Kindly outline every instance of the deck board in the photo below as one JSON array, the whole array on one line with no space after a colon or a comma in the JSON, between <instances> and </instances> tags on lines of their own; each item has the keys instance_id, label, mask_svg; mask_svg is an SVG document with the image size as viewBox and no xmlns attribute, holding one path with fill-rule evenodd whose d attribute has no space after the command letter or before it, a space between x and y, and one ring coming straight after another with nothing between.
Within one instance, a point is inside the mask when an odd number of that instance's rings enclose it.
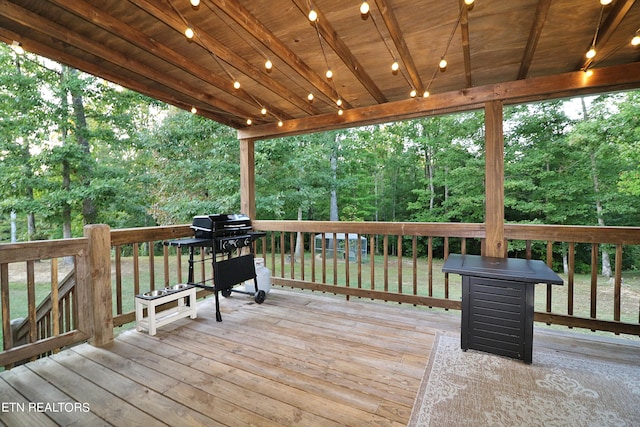
<instances>
[{"instance_id":1,"label":"deck board","mask_svg":"<svg viewBox=\"0 0 640 427\"><path fill-rule=\"evenodd\" d=\"M63 351L55 355L0 373L0 401L26 405L30 402L86 402L91 412L0 411L0 425L54 425L177 426L284 426L406 425L438 331L459 332L459 312L440 313L393 304L382 304L356 299L349 301L326 294L292 291L277 288L272 290L264 304L258 305L248 296L235 294L221 302L223 322L216 322L212 297L199 303L197 320L183 319L160 328L156 336L130 330L118 335L114 343L100 349L85 343ZM580 351L602 359L618 357L628 361L639 361L637 339L629 342L591 340L557 332L540 332L536 330L535 345L569 353Z\"/></svg>"}]
</instances>

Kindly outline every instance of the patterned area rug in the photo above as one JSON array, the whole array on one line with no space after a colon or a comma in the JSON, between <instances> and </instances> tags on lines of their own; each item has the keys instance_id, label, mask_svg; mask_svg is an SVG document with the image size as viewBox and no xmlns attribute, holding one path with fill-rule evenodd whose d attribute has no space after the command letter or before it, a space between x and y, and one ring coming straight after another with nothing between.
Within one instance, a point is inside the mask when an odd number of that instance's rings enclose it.
<instances>
[{"instance_id":1,"label":"patterned area rug","mask_svg":"<svg viewBox=\"0 0 640 427\"><path fill-rule=\"evenodd\" d=\"M620 363L605 363L580 357L571 357L548 351L536 351L534 346L533 364L527 365L520 361L472 350L464 352L460 349L460 338L439 334L415 403L409 424L411 426L547 426L640 426L640 366Z\"/></svg>"}]
</instances>

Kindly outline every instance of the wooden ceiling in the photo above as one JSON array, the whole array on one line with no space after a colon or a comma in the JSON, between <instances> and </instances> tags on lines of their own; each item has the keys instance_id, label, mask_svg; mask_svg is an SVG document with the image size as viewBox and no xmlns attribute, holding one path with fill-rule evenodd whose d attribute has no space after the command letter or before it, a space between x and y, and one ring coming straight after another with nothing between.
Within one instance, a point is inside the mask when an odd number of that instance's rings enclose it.
<instances>
[{"instance_id":1,"label":"wooden ceiling","mask_svg":"<svg viewBox=\"0 0 640 427\"><path fill-rule=\"evenodd\" d=\"M640 49L629 42L640 26L640 1L616 0L604 8L598 0L477 0L470 9L460 0L372 0L366 20L359 12L361 0L203 0L197 8L185 0L0 0L0 39L9 44L17 40L28 51L42 55L184 109L196 108L199 114L236 128L247 138L292 133L301 128L330 128L425 114L431 109L455 109L463 96L465 106L534 84L539 88L522 92L520 100L544 98L544 84L561 81L547 94L567 94L580 88L575 76L584 68L612 70L594 87L621 88L640 87ZM584 57L596 34L597 56L590 62ZM469 95L480 89L493 95L469 100ZM307 17L311 4L319 17L315 25ZM188 41L184 34L187 25L194 29L195 37ZM437 68L442 56L449 62L444 73ZM330 81L324 76L328 65L335 75ZM336 100L342 99L344 114L339 116ZM395 59L401 67L395 75L390 69ZM271 72L264 69L267 58L274 64ZM418 91L415 100L410 97L411 89ZM232 87L235 80L241 83L240 90ZM426 89L432 96L421 98ZM313 92L313 103L306 97Z\"/></svg>"}]
</instances>

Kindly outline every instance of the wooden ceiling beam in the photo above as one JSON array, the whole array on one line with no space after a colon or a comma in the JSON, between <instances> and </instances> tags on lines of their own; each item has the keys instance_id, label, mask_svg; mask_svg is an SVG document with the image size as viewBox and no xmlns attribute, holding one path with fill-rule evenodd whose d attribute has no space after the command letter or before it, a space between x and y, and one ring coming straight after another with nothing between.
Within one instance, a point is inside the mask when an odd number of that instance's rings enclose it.
<instances>
[{"instance_id":1,"label":"wooden ceiling beam","mask_svg":"<svg viewBox=\"0 0 640 427\"><path fill-rule=\"evenodd\" d=\"M192 25L192 28L196 35L192 40L206 50L211 50L213 54L237 70L280 97L286 100L308 114L312 115L320 113L318 109L308 102L306 98L301 97L294 93L286 86L273 79L264 71L260 70L244 59L237 55L235 53L209 34ZM185 25L180 18L174 13L167 13L168 8L147 0L135 0L134 4L144 11L172 28L182 35L185 29Z\"/></svg>"},{"instance_id":2,"label":"wooden ceiling beam","mask_svg":"<svg viewBox=\"0 0 640 427\"><path fill-rule=\"evenodd\" d=\"M425 89L419 73L407 46L402 31L388 0L376 0L376 4L389 33L400 56L400 58L406 69L414 89L419 93L422 94Z\"/></svg>"},{"instance_id":3,"label":"wooden ceiling beam","mask_svg":"<svg viewBox=\"0 0 640 427\"><path fill-rule=\"evenodd\" d=\"M380 104L387 102L387 98L378 87L349 49L328 21L325 15L316 6L315 10L318 14L318 18L315 24L322 37L364 87L373 97ZM308 17L309 8L307 0L292 0L304 16Z\"/></svg>"},{"instance_id":4,"label":"wooden ceiling beam","mask_svg":"<svg viewBox=\"0 0 640 427\"><path fill-rule=\"evenodd\" d=\"M209 7L209 2L225 13L228 17L234 21L265 47L273 53L289 67L310 83L318 91L333 103L340 97L337 91L327 82L325 78L317 73L312 69L261 22L245 8L235 0L210 0L206 3ZM345 108L351 108L350 104L343 100Z\"/></svg>"},{"instance_id":5,"label":"wooden ceiling beam","mask_svg":"<svg viewBox=\"0 0 640 427\"><path fill-rule=\"evenodd\" d=\"M476 87L434 95L427 98L415 98L384 104L346 110L342 116L333 113L302 119L287 121L280 127L271 124L244 128L238 131L238 139L258 140L367 125L376 124L477 109L482 108L486 102L501 101L507 104L515 104L612 91L636 89L640 87L640 62L596 69L590 77L581 71Z\"/></svg>"},{"instance_id":6,"label":"wooden ceiling beam","mask_svg":"<svg viewBox=\"0 0 640 427\"><path fill-rule=\"evenodd\" d=\"M518 80L526 78L536 50L538 42L542 33L550 7L552 0L539 0L525 49L521 61L521 65L517 77Z\"/></svg>"},{"instance_id":7,"label":"wooden ceiling beam","mask_svg":"<svg viewBox=\"0 0 640 427\"><path fill-rule=\"evenodd\" d=\"M600 50L602 49L634 4L637 0L617 0L613 5L604 22L601 24L596 42L596 47ZM595 58L588 59L583 57L576 67L577 70L584 70L590 67ZM584 50L585 54L591 47L591 42L594 40L590 40L590 45Z\"/></svg>"},{"instance_id":8,"label":"wooden ceiling beam","mask_svg":"<svg viewBox=\"0 0 640 427\"><path fill-rule=\"evenodd\" d=\"M57 24L19 6L4 0L0 0L2 15L32 31L51 37L76 48L87 52L131 72L152 80L176 92L185 94L205 104L241 117L247 117L248 112L216 97L202 92L202 90L189 86L185 83L174 79L134 60L128 56L91 41L86 37L72 32L66 27Z\"/></svg>"},{"instance_id":9,"label":"wooden ceiling beam","mask_svg":"<svg viewBox=\"0 0 640 427\"><path fill-rule=\"evenodd\" d=\"M15 40L20 40L25 51L68 65L126 88L188 111L199 100L193 99L193 103L187 105L184 100L172 96L155 83L146 85L137 80L125 79L120 75L112 73L105 68L80 59L59 49L51 48L54 43L44 44L32 39L29 39L0 27L0 39L8 44ZM246 125L246 123L237 121L234 116L222 111L214 111L210 108L200 108L197 113L202 116L234 128L238 128Z\"/></svg>"},{"instance_id":10,"label":"wooden ceiling beam","mask_svg":"<svg viewBox=\"0 0 640 427\"><path fill-rule=\"evenodd\" d=\"M462 43L463 55L465 74L466 87L468 88L473 86L471 67L470 44L468 18L469 7L465 5L463 0L460 0L461 14L460 20L460 24Z\"/></svg>"},{"instance_id":11,"label":"wooden ceiling beam","mask_svg":"<svg viewBox=\"0 0 640 427\"><path fill-rule=\"evenodd\" d=\"M64 9L109 32L114 36L131 43L165 61L185 71L207 83L244 101L253 109L257 108L256 100L262 105L267 105L267 102L251 95L244 89L234 89L231 82L214 74L209 70L197 64L173 50L151 38L137 29L115 19L107 13L94 7L86 2L81 0L70 1L66 0L48 0ZM270 111L281 119L289 119L294 118L283 111L270 106Z\"/></svg>"}]
</instances>

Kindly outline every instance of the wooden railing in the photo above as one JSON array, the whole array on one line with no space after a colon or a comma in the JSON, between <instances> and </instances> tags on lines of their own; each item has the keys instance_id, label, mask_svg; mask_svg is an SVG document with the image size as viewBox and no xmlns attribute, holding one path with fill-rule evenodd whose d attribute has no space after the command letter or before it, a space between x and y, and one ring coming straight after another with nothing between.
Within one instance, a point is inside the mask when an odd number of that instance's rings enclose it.
<instances>
[{"instance_id":1,"label":"wooden railing","mask_svg":"<svg viewBox=\"0 0 640 427\"><path fill-rule=\"evenodd\" d=\"M448 254L452 244L458 252L466 253L470 239L478 249L484 236L484 224L448 224L344 222L254 221L254 228L268 233L256 246L257 256L265 257L265 263L271 270L274 284L358 297L452 309L461 309L460 297L451 298L448 274L439 279L434 257L434 239L438 239L444 253ZM343 233L355 235L353 240L345 239L340 250L333 250L330 243L340 241ZM418 255L418 238L427 246L426 254ZM362 250L363 236L368 247L365 256ZM304 244L298 244L299 233Z\"/></svg>"},{"instance_id":2,"label":"wooden railing","mask_svg":"<svg viewBox=\"0 0 640 427\"><path fill-rule=\"evenodd\" d=\"M88 226L85 231L86 238L0 245L0 297L2 301L3 350L0 354L0 366L10 367L13 363L38 356L87 339L100 346L113 339L113 328L134 321L134 296L143 292L186 281L188 256L163 242L193 235L189 225L111 230L106 226ZM442 263L449 253L481 254L484 241L484 224L328 222L290 221L258 221L253 223L255 229L267 232L266 236L255 243L256 256L264 257L275 285L332 293L352 297L366 298L452 310L461 308L460 279L441 272ZM537 255L564 277L566 286L537 285L535 319L539 322L640 336L640 277L625 283L622 258L640 245L640 228L515 225L507 224L504 229L511 256L534 257L541 246L545 248L543 256ZM18 310L10 298L9 264L24 264L26 271L26 316L19 330L27 331L25 344L14 342L11 325L12 314ZM33 272L35 263L51 260L50 300L36 305L36 286ZM59 288L57 280L57 259L74 257L73 289ZM599 275L599 250L601 245L611 248L614 269L611 279ZM577 274L576 262L585 246L590 253L590 274ZM211 276L210 265L202 261L196 271L196 281ZM567 273L558 268L558 247L566 251ZM340 240L341 233L355 236L354 240L344 239L339 249L334 250L330 245ZM197 254L201 261L205 254Z\"/></svg>"},{"instance_id":3,"label":"wooden railing","mask_svg":"<svg viewBox=\"0 0 640 427\"><path fill-rule=\"evenodd\" d=\"M507 224L505 228L505 235L512 247L518 241L525 243L525 256L531 258L531 248L534 243L545 244L547 253L543 259L550 267L554 264L554 248L559 248L566 253L566 263L565 286L559 287L549 285L540 290L545 297L544 307L535 312L535 321L596 330L640 335L640 283L634 283L627 286L623 284L623 260L625 249L640 246L640 227L603 227ZM587 283L578 283L576 279L576 256L581 247L588 252L590 263ZM612 277L602 277L599 273L601 262L600 255L604 249L612 260ZM556 299L561 299L561 306L555 303ZM640 264L640 260L635 260L635 265Z\"/></svg>"},{"instance_id":4,"label":"wooden railing","mask_svg":"<svg viewBox=\"0 0 640 427\"><path fill-rule=\"evenodd\" d=\"M2 334L3 350L0 354L0 365L9 368L16 362L32 358L87 339L92 335L87 313L80 308L89 306L90 302L88 268L88 238L64 240L45 241L0 245L0 298L2 302ZM15 263L24 264L26 282L26 307L16 307L11 300L12 290L9 275L9 266ZM36 299L36 264L45 261L50 265L50 274L47 280L50 284L49 302L45 310L37 308ZM72 257L75 266L73 277L63 280L63 285L73 282L74 289L60 288L58 280L58 263L65 257ZM11 326L12 312L24 312L24 321Z\"/></svg>"},{"instance_id":5,"label":"wooden railing","mask_svg":"<svg viewBox=\"0 0 640 427\"><path fill-rule=\"evenodd\" d=\"M171 284L183 283L187 280L184 266L186 261L181 252L174 249L171 257L168 247L162 244L166 241L180 238L193 236L193 231L187 224L177 226L153 227L115 230L111 231L112 261L112 268L114 273L112 277L114 312L114 326L119 326L135 321L134 296L152 290L167 287Z\"/></svg>"},{"instance_id":6,"label":"wooden railing","mask_svg":"<svg viewBox=\"0 0 640 427\"><path fill-rule=\"evenodd\" d=\"M484 240L484 224L307 222L289 221L254 221L255 228L269 233L257 246L258 255L263 257L271 270L274 284L344 295L449 309L461 309L460 279L440 272L442 260L450 253L468 253L481 254ZM507 224L505 228L505 236L510 248L510 256L534 258L532 246L544 246L544 254L539 257L565 278L565 286L537 285L535 320L544 323L640 336L640 277L625 287L623 280L622 259L627 247L640 245L640 227L586 227ZM612 254L613 273L610 279L599 274L600 245L613 245ZM576 253L586 245L589 251L589 274L577 275L576 270ZM344 233L356 234L352 240L346 239L341 251L332 251L329 245ZM565 246L568 272L564 273L556 250ZM362 257L362 236L368 244L368 257ZM317 235L323 243L319 247L315 243ZM524 249L516 251L521 245Z\"/></svg>"}]
</instances>

